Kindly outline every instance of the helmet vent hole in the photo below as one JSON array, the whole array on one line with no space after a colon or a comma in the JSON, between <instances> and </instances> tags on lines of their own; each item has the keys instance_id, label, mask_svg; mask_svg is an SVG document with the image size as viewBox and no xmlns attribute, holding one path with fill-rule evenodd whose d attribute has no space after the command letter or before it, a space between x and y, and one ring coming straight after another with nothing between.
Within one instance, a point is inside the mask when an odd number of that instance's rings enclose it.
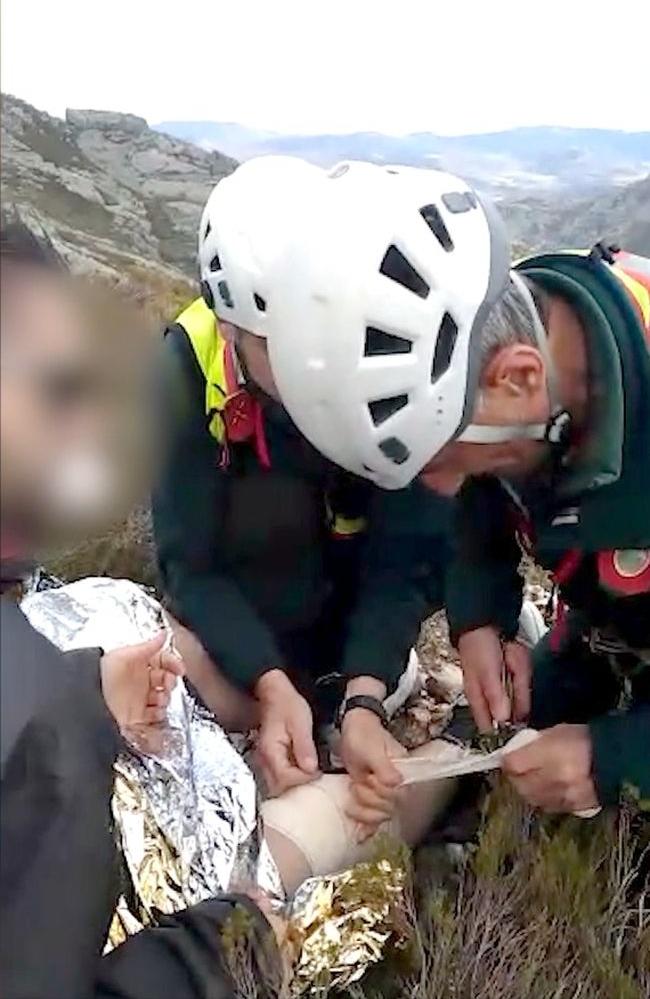
<instances>
[{"instance_id":1,"label":"helmet vent hole","mask_svg":"<svg viewBox=\"0 0 650 999\"><path fill-rule=\"evenodd\" d=\"M406 288L423 299L428 296L430 289L427 283L403 254L395 245L391 245L386 252L380 267L380 273Z\"/></svg>"},{"instance_id":2,"label":"helmet vent hole","mask_svg":"<svg viewBox=\"0 0 650 999\"><path fill-rule=\"evenodd\" d=\"M266 303L265 299L255 292L253 296L255 304L257 308L260 312L266 312Z\"/></svg>"},{"instance_id":3,"label":"helmet vent hole","mask_svg":"<svg viewBox=\"0 0 650 999\"><path fill-rule=\"evenodd\" d=\"M218 283L218 290L221 298L225 306L229 308L234 308L234 304L228 284L224 279Z\"/></svg>"},{"instance_id":4,"label":"helmet vent hole","mask_svg":"<svg viewBox=\"0 0 650 999\"><path fill-rule=\"evenodd\" d=\"M447 311L443 317L438 333L431 371L431 382L434 383L446 372L449 367L458 335L458 325Z\"/></svg>"},{"instance_id":5,"label":"helmet vent hole","mask_svg":"<svg viewBox=\"0 0 650 999\"><path fill-rule=\"evenodd\" d=\"M368 404L368 408L374 425L379 426L409 403L408 402L408 395L404 394L374 401Z\"/></svg>"},{"instance_id":6,"label":"helmet vent hole","mask_svg":"<svg viewBox=\"0 0 650 999\"><path fill-rule=\"evenodd\" d=\"M454 250L454 245L447 228L438 208L434 205L429 205L424 207L420 210L420 214L442 247L447 252Z\"/></svg>"},{"instance_id":7,"label":"helmet vent hole","mask_svg":"<svg viewBox=\"0 0 650 999\"><path fill-rule=\"evenodd\" d=\"M379 447L383 454L395 464L400 465L407 461L410 456L410 452L407 446L401 441L395 437L391 437L380 442Z\"/></svg>"},{"instance_id":8,"label":"helmet vent hole","mask_svg":"<svg viewBox=\"0 0 650 999\"><path fill-rule=\"evenodd\" d=\"M471 191L465 191L461 192L450 192L442 195L442 199L443 203L449 212L456 214L464 213L478 207L478 201L476 195Z\"/></svg>"},{"instance_id":9,"label":"helmet vent hole","mask_svg":"<svg viewBox=\"0 0 650 999\"><path fill-rule=\"evenodd\" d=\"M397 335L391 334L377 328L369 326L366 329L364 356L369 357L398 354L411 353L413 345L411 341Z\"/></svg>"},{"instance_id":10,"label":"helmet vent hole","mask_svg":"<svg viewBox=\"0 0 650 999\"><path fill-rule=\"evenodd\" d=\"M208 220L204 233L203 237L204 241L209 235L211 231L211 225L210 220Z\"/></svg>"},{"instance_id":11,"label":"helmet vent hole","mask_svg":"<svg viewBox=\"0 0 650 999\"><path fill-rule=\"evenodd\" d=\"M209 267L210 271L214 273L222 269L219 256L216 253L212 258L210 262Z\"/></svg>"}]
</instances>

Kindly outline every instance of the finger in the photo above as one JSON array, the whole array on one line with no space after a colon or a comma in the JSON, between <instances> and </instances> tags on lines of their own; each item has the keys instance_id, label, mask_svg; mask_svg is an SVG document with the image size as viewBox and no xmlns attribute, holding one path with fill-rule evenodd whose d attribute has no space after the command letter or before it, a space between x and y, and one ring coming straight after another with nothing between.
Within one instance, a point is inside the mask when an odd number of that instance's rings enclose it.
<instances>
[{"instance_id":1,"label":"finger","mask_svg":"<svg viewBox=\"0 0 650 999\"><path fill-rule=\"evenodd\" d=\"M178 680L178 676L161 669L152 669L149 674L150 678L150 688L159 691L161 690L170 693L174 688Z\"/></svg>"},{"instance_id":2,"label":"finger","mask_svg":"<svg viewBox=\"0 0 650 999\"><path fill-rule=\"evenodd\" d=\"M592 778L585 778L575 784L565 795L565 804L568 810L577 815L583 812L590 812L601 807Z\"/></svg>"},{"instance_id":3,"label":"finger","mask_svg":"<svg viewBox=\"0 0 650 999\"><path fill-rule=\"evenodd\" d=\"M156 706L147 706L144 711L143 715L144 723L147 724L160 724L166 720L166 712L165 708Z\"/></svg>"},{"instance_id":4,"label":"finger","mask_svg":"<svg viewBox=\"0 0 650 999\"><path fill-rule=\"evenodd\" d=\"M374 783L380 787L382 786L387 790L396 788L403 782L403 778L400 772L389 758L384 752L369 760L369 777L374 777Z\"/></svg>"},{"instance_id":5,"label":"finger","mask_svg":"<svg viewBox=\"0 0 650 999\"><path fill-rule=\"evenodd\" d=\"M161 653L159 663L160 668L177 677L185 676L185 664L182 658L172 650L168 649L164 649Z\"/></svg>"},{"instance_id":6,"label":"finger","mask_svg":"<svg viewBox=\"0 0 650 999\"><path fill-rule=\"evenodd\" d=\"M147 699L147 706L168 708L170 697L168 692L164 691L153 690L149 692Z\"/></svg>"},{"instance_id":7,"label":"finger","mask_svg":"<svg viewBox=\"0 0 650 999\"><path fill-rule=\"evenodd\" d=\"M510 643L505 648L504 655L507 667L512 679L513 699L513 713L515 721L524 721L529 717L531 704L531 678L532 672L529 654L525 648L517 643Z\"/></svg>"},{"instance_id":8,"label":"finger","mask_svg":"<svg viewBox=\"0 0 650 999\"><path fill-rule=\"evenodd\" d=\"M263 771L270 795L276 797L293 788L309 783L314 779L314 775L307 774L298 768L290 765L281 770L272 772L266 770L263 766Z\"/></svg>"},{"instance_id":9,"label":"finger","mask_svg":"<svg viewBox=\"0 0 650 999\"><path fill-rule=\"evenodd\" d=\"M393 805L398 801L401 796L402 788L401 784L397 785L388 786L379 780L375 774L369 774L364 781L359 782L359 786L365 785L380 798L388 804ZM400 782L404 781L400 774Z\"/></svg>"},{"instance_id":10,"label":"finger","mask_svg":"<svg viewBox=\"0 0 650 999\"><path fill-rule=\"evenodd\" d=\"M504 772L510 776L521 776L539 770L542 763L539 753L539 749L536 741L519 749L504 752L501 765Z\"/></svg>"},{"instance_id":11,"label":"finger","mask_svg":"<svg viewBox=\"0 0 650 999\"><path fill-rule=\"evenodd\" d=\"M367 825L361 822L356 822L355 839L358 844L362 844L376 834L380 826L376 824L371 825Z\"/></svg>"},{"instance_id":12,"label":"finger","mask_svg":"<svg viewBox=\"0 0 650 999\"><path fill-rule=\"evenodd\" d=\"M120 651L127 653L132 664L148 664L162 649L167 637L167 633L163 630L152 638L144 642L124 648Z\"/></svg>"},{"instance_id":13,"label":"finger","mask_svg":"<svg viewBox=\"0 0 650 999\"><path fill-rule=\"evenodd\" d=\"M501 674L495 663L491 663L483 668L478 678L484 698L487 702L491 717L498 725L511 720L511 708L510 701L504 686Z\"/></svg>"},{"instance_id":14,"label":"finger","mask_svg":"<svg viewBox=\"0 0 650 999\"><path fill-rule=\"evenodd\" d=\"M291 740L291 749L295 762L301 771L311 776L315 775L318 770L318 760L316 748L313 740L311 716L308 722L290 723L288 729Z\"/></svg>"},{"instance_id":15,"label":"finger","mask_svg":"<svg viewBox=\"0 0 650 999\"><path fill-rule=\"evenodd\" d=\"M350 789L353 800L361 808L367 808L382 814L387 818L390 818L394 812L395 803L391 802L380 796L371 788L366 783L354 783Z\"/></svg>"},{"instance_id":16,"label":"finger","mask_svg":"<svg viewBox=\"0 0 650 999\"><path fill-rule=\"evenodd\" d=\"M348 817L354 821L360 823L365 826L370 826L376 829L387 821L389 817L382 811L368 806L362 805L354 798L351 796L344 809Z\"/></svg>"},{"instance_id":17,"label":"finger","mask_svg":"<svg viewBox=\"0 0 650 999\"><path fill-rule=\"evenodd\" d=\"M571 810L567 805L564 787L555 783L550 783L537 772L533 772L522 777L513 778L512 782L515 788L522 798L531 806L549 812L566 812Z\"/></svg>"},{"instance_id":18,"label":"finger","mask_svg":"<svg viewBox=\"0 0 650 999\"><path fill-rule=\"evenodd\" d=\"M481 732L489 732L493 730L493 718L487 701L479 684L472 674L464 674L463 679L463 687L475 721L478 727Z\"/></svg>"},{"instance_id":19,"label":"finger","mask_svg":"<svg viewBox=\"0 0 650 999\"><path fill-rule=\"evenodd\" d=\"M313 780L315 775L311 773L307 773L295 765L291 759L287 745L282 742L274 740L270 741L262 739L257 747L263 772L270 790L275 796L290 788Z\"/></svg>"}]
</instances>

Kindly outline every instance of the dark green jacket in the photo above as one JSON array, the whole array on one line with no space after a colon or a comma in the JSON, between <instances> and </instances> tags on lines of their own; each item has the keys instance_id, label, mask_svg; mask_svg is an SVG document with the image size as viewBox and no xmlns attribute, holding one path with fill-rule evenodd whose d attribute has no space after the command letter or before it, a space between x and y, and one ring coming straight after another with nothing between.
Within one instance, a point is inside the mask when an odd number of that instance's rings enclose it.
<instances>
[{"instance_id":1,"label":"dark green jacket","mask_svg":"<svg viewBox=\"0 0 650 999\"><path fill-rule=\"evenodd\" d=\"M507 638L515 636L521 602L520 541L532 551L537 562L555 572L570 552L577 552L580 560L560 589L562 599L583 618L585 637L602 631L634 650L650 650L650 591L628 596L604 582L602 565L615 551L650 550L650 359L642 325L627 292L601 261L565 254L537 257L520 265L520 271L551 293L563 295L578 312L586 332L590 372L592 423L577 459L559 473L535 476L526 486L513 488L493 477L481 477L468 481L461 491L458 512L458 554L448 579L447 604L453 637L491 623ZM590 723L594 753L594 771L602 801L615 800L625 782L639 789L644 798L650 797L650 765L646 751L650 728L650 701L641 698L629 711L595 718ZM638 670L650 669L643 657L632 657Z\"/></svg>"},{"instance_id":2,"label":"dark green jacket","mask_svg":"<svg viewBox=\"0 0 650 999\"><path fill-rule=\"evenodd\" d=\"M450 505L417 485L398 494L385 493L339 470L315 451L298 432L281 406L266 398L262 400L266 438L272 468L263 469L250 442L229 445L228 457L206 428L204 380L184 328L176 324L168 329L164 345L164 417L165 463L153 503L155 534L164 585L176 614L195 633L216 663L232 678L249 688L265 670L283 665L284 636L313 628L336 590L347 589L349 602L341 662L328 663L328 671L341 670L347 675L374 675L391 685L398 676L424 616L442 603ZM327 508L351 518L365 517L368 527L362 541L334 539Z\"/></svg>"}]
</instances>

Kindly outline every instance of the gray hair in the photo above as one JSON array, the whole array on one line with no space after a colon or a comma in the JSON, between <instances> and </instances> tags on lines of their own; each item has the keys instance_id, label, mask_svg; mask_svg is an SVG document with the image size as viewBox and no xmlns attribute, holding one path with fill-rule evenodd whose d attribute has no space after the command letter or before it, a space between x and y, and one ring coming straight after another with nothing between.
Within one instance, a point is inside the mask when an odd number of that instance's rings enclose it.
<instances>
[{"instance_id":1,"label":"gray hair","mask_svg":"<svg viewBox=\"0 0 650 999\"><path fill-rule=\"evenodd\" d=\"M496 304L492 307L482 328L479 354L481 371L497 351L506 346L517 343L523 343L537 346L538 341L536 334L534 320L527 303L513 280L509 278L506 289ZM541 321L545 323L545 294L538 288L528 281L526 282L536 302Z\"/></svg>"}]
</instances>

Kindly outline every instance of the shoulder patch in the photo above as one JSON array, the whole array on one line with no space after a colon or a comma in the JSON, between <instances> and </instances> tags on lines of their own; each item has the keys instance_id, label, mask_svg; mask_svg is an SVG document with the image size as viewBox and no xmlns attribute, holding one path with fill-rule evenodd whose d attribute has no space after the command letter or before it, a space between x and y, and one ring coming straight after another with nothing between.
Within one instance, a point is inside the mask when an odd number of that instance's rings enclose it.
<instances>
[{"instance_id":1,"label":"shoulder patch","mask_svg":"<svg viewBox=\"0 0 650 999\"><path fill-rule=\"evenodd\" d=\"M650 591L650 549L615 549L598 553L598 569L599 581L604 588L615 594L622 596L632 596Z\"/></svg>"}]
</instances>

